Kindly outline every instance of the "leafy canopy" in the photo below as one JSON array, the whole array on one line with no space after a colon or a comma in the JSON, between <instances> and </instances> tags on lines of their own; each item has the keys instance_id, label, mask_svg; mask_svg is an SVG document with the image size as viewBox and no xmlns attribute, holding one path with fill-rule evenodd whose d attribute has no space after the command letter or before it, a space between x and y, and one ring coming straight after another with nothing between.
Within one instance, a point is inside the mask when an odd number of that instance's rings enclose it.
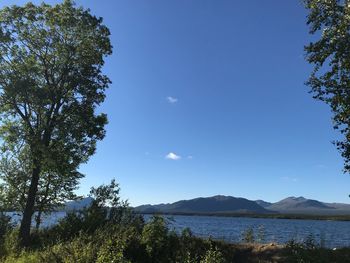
<instances>
[{"instance_id":1,"label":"leafy canopy","mask_svg":"<svg viewBox=\"0 0 350 263\"><path fill-rule=\"evenodd\" d=\"M73 170L82 162L86 161L88 156L94 153L96 140L102 139L105 135L104 126L107 121L105 114L95 115L95 109L105 98L104 92L110 82L107 76L102 74L101 69L104 63L104 56L111 54L111 46L109 38L110 32L102 23L102 19L90 15L89 11L81 8L75 8L71 1L64 1L63 4L52 6L44 4L37 6L29 3L23 7L15 6L7 7L0 11L0 112L2 120L2 134L5 141L18 143L19 138L23 140L30 146L31 150L55 169Z\"/></svg>"},{"instance_id":2,"label":"leafy canopy","mask_svg":"<svg viewBox=\"0 0 350 263\"><path fill-rule=\"evenodd\" d=\"M333 113L334 128L339 130L344 136L344 140L336 141L335 143L345 161L344 168L344 172L350 172L350 2L347 0L304 0L304 3L309 12L307 22L310 27L310 33L316 35L319 39L310 43L305 48L308 62L315 67L307 83L311 88L311 92L315 98L329 104Z\"/></svg>"}]
</instances>

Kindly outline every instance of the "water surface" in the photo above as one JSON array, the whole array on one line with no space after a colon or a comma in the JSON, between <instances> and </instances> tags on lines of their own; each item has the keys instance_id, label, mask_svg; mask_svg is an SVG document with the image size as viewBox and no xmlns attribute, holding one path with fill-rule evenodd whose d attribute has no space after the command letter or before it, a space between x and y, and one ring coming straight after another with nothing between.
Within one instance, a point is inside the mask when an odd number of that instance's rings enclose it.
<instances>
[{"instance_id":1,"label":"water surface","mask_svg":"<svg viewBox=\"0 0 350 263\"><path fill-rule=\"evenodd\" d=\"M243 232L249 228L253 228L255 234L257 237L259 232L263 240L258 241L267 242L286 243L292 239L303 242L308 236L312 235L317 243L321 243L325 246L330 248L350 246L350 221L337 221L315 220L285 219L256 218L234 217L200 216L183 216L178 215L174 216L165 216L169 219L170 227L179 233L186 227L190 228L194 235L205 238L210 237L223 240L230 242L241 242ZM151 217L145 214L146 221Z\"/></svg>"}]
</instances>

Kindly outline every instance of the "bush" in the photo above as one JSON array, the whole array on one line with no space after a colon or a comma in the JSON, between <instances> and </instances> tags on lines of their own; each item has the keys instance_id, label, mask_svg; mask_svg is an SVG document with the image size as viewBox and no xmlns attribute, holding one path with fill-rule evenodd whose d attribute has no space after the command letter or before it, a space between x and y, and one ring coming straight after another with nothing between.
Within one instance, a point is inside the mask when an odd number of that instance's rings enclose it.
<instances>
[{"instance_id":1,"label":"bush","mask_svg":"<svg viewBox=\"0 0 350 263\"><path fill-rule=\"evenodd\" d=\"M5 246L5 239L7 239L9 234L13 229L13 225L11 222L11 218L3 213L0 213L0 258L7 254L7 249Z\"/></svg>"},{"instance_id":2,"label":"bush","mask_svg":"<svg viewBox=\"0 0 350 263\"><path fill-rule=\"evenodd\" d=\"M13 225L11 222L11 217L0 212L0 240L3 240L4 237L7 232L13 229L14 226Z\"/></svg>"},{"instance_id":3,"label":"bush","mask_svg":"<svg viewBox=\"0 0 350 263\"><path fill-rule=\"evenodd\" d=\"M201 263L224 263L225 261L225 260L222 253L216 248L215 247L211 247L206 253L204 257L200 262Z\"/></svg>"},{"instance_id":4,"label":"bush","mask_svg":"<svg viewBox=\"0 0 350 263\"><path fill-rule=\"evenodd\" d=\"M125 259L123 252L125 248L125 244L120 240L116 239L117 240L108 240L101 248L98 253L97 259L96 263L104 263L108 262L115 263L131 263L130 261Z\"/></svg>"},{"instance_id":5,"label":"bush","mask_svg":"<svg viewBox=\"0 0 350 263\"><path fill-rule=\"evenodd\" d=\"M152 263L153 262L163 262L166 260L168 252L167 246L168 240L168 231L167 224L164 218L159 216L154 216L149 223L144 226L142 233L141 243L145 246L146 251Z\"/></svg>"},{"instance_id":6,"label":"bush","mask_svg":"<svg viewBox=\"0 0 350 263\"><path fill-rule=\"evenodd\" d=\"M16 256L12 255L7 257L4 263L38 263L42 262L38 252L29 253L25 252L22 252L20 255Z\"/></svg>"},{"instance_id":7,"label":"bush","mask_svg":"<svg viewBox=\"0 0 350 263\"><path fill-rule=\"evenodd\" d=\"M304 242L297 242L293 240L289 241L286 245L287 252L286 255L286 262L294 263L305 262L319 263L340 262L350 262L350 254L349 250L341 250L343 249L335 250L331 250L323 248L315 242L314 236L309 235Z\"/></svg>"},{"instance_id":8,"label":"bush","mask_svg":"<svg viewBox=\"0 0 350 263\"><path fill-rule=\"evenodd\" d=\"M18 237L19 233L19 230L17 229L10 229L4 236L2 245L3 249L4 255L15 255L19 254L21 250Z\"/></svg>"},{"instance_id":9,"label":"bush","mask_svg":"<svg viewBox=\"0 0 350 263\"><path fill-rule=\"evenodd\" d=\"M234 251L230 245L220 242L194 237L190 229L185 229L180 236L169 228L169 222L164 218L156 215L146 225L141 215L135 215L125 202L119 202L117 185L113 182L108 186L101 186L91 192L96 201L89 207L83 210L69 213L54 226L47 229L40 229L32 234L31 246L24 250L19 247L18 238L18 229L13 229L8 225L9 221L0 218L0 236L2 251L1 262L12 263L18 262L55 263L88 263L92 262L103 263L181 263L206 263L213 262L217 263L224 262L232 262Z\"/></svg>"},{"instance_id":10,"label":"bush","mask_svg":"<svg viewBox=\"0 0 350 263\"><path fill-rule=\"evenodd\" d=\"M242 241L248 243L253 243L255 242L254 231L252 227L249 227L249 228L245 230L242 234Z\"/></svg>"}]
</instances>

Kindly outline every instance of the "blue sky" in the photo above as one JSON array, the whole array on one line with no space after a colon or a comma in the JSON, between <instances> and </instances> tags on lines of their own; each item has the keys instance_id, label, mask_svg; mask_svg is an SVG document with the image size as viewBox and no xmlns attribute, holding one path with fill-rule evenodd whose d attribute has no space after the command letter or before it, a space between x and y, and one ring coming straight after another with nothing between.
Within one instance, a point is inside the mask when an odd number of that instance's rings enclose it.
<instances>
[{"instance_id":1,"label":"blue sky","mask_svg":"<svg viewBox=\"0 0 350 263\"><path fill-rule=\"evenodd\" d=\"M134 205L177 201L183 199L220 194L272 201L277 201L288 196L301 196L332 202L349 202L350 176L342 174L342 159L331 142L339 136L332 128L330 109L312 98L304 84L312 68L305 62L303 46L311 40L305 22L306 13L299 1L254 0L250 1L162 0L138 1L123 0L75 1L80 5L91 8L92 13L103 17L105 24L111 29L114 54L107 59L104 71L114 81L107 93L107 98L100 110L107 113L109 118L106 138L98 144L97 153L81 169L86 175L81 184L79 194L87 194L90 187L109 182L112 178L116 178L122 188L122 197ZM21 4L26 1L15 1L3 0L0 5ZM46 1L53 4L60 1Z\"/></svg>"}]
</instances>

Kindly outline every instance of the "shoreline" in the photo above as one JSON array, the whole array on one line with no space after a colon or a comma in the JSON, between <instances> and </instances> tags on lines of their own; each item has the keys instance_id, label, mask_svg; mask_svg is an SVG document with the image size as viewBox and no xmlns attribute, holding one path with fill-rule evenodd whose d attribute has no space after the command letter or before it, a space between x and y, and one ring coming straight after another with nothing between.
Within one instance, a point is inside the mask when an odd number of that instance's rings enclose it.
<instances>
[{"instance_id":1,"label":"shoreline","mask_svg":"<svg viewBox=\"0 0 350 263\"><path fill-rule=\"evenodd\" d=\"M350 215L328 215L296 214L260 214L238 213L186 213L180 212L176 213L156 212L141 212L133 211L137 214L152 215L187 216L202 216L225 217L239 217L250 218L273 219L283 219L306 220L311 220L334 221L346 221L344 222L350 221Z\"/></svg>"}]
</instances>

